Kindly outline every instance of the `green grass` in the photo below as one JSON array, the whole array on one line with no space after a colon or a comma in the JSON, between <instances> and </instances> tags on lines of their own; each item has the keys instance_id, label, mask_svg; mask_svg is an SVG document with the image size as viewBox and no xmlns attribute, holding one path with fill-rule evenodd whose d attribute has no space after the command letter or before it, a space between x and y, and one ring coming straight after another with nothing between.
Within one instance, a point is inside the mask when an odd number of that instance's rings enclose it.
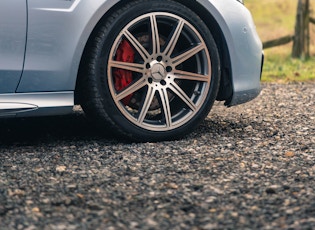
<instances>
[{"instance_id":1,"label":"green grass","mask_svg":"<svg viewBox=\"0 0 315 230\"><path fill-rule=\"evenodd\" d=\"M292 42L287 45L277 47L268 49L265 50L265 63L263 71L262 80L264 82L297 82L315 81L315 26L311 25L311 57L309 60L291 59ZM293 35L294 31L295 17L298 0L245 0L246 5L252 13L257 29L259 35L262 41L266 41L289 35ZM315 9L315 5L311 0L312 9Z\"/></svg>"},{"instance_id":2,"label":"green grass","mask_svg":"<svg viewBox=\"0 0 315 230\"><path fill-rule=\"evenodd\" d=\"M315 81L315 57L311 57L311 58L307 60L293 59L289 56L270 53L271 54L266 56L266 60L263 71L262 82L277 82L281 83L294 82L300 82Z\"/></svg>"}]
</instances>

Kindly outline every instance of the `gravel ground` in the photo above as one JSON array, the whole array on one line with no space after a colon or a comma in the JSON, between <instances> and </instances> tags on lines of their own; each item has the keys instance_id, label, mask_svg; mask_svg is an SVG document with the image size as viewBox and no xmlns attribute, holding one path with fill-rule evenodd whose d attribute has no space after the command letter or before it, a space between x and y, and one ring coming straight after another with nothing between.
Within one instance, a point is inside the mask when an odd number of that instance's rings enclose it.
<instances>
[{"instance_id":1,"label":"gravel ground","mask_svg":"<svg viewBox=\"0 0 315 230\"><path fill-rule=\"evenodd\" d=\"M252 102L227 109L220 103L216 103L208 117L197 130L186 138L178 141L157 143L129 143L98 134L87 122L81 112L70 116L46 118L11 119L1 120L0 147L0 229L128 229L314 229L315 222L315 83L285 85L277 84L263 85L263 90L260 96Z\"/></svg>"}]
</instances>

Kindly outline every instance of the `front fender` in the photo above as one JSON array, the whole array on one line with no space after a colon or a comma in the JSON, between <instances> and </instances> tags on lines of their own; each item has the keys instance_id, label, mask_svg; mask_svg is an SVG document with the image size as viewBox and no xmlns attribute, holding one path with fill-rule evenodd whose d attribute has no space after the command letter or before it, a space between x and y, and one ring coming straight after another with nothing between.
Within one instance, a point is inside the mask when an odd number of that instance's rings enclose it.
<instances>
[{"instance_id":1,"label":"front fender","mask_svg":"<svg viewBox=\"0 0 315 230\"><path fill-rule=\"evenodd\" d=\"M50 0L28 0L28 31L24 70L22 76L17 92L24 92L65 91L74 91L81 57L90 35L99 21L119 0L95 0L91 1L83 0L62 1Z\"/></svg>"}]
</instances>

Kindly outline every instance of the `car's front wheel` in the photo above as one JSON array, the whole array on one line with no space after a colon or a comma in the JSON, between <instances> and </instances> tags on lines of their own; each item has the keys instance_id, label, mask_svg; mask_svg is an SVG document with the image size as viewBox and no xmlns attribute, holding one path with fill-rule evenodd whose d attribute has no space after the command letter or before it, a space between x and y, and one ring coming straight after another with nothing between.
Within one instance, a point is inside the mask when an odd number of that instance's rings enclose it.
<instances>
[{"instance_id":1,"label":"car's front wheel","mask_svg":"<svg viewBox=\"0 0 315 230\"><path fill-rule=\"evenodd\" d=\"M178 138L192 131L208 114L216 97L220 75L220 66L217 47L209 29L195 13L178 2L167 0L141 0L128 3L102 21L89 43L84 58L79 84L81 103L86 115L90 117L102 128L111 127L117 133L137 141L157 141Z\"/></svg>"}]
</instances>

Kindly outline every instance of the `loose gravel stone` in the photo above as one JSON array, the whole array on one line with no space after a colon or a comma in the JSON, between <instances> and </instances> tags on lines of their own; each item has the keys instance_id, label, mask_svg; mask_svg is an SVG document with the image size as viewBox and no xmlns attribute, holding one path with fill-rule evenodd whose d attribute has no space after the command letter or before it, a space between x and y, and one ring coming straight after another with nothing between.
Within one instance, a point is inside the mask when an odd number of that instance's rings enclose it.
<instances>
[{"instance_id":1,"label":"loose gravel stone","mask_svg":"<svg viewBox=\"0 0 315 230\"><path fill-rule=\"evenodd\" d=\"M0 229L114 229L270 229L312 229L315 225L315 83L310 83L299 84L266 84L258 98L246 104L229 108L224 107L221 102L217 102L208 117L197 130L182 140L156 143L130 143L112 138L110 134L100 134L88 123L80 110L69 116L41 118L9 119L0 119Z\"/></svg>"}]
</instances>

